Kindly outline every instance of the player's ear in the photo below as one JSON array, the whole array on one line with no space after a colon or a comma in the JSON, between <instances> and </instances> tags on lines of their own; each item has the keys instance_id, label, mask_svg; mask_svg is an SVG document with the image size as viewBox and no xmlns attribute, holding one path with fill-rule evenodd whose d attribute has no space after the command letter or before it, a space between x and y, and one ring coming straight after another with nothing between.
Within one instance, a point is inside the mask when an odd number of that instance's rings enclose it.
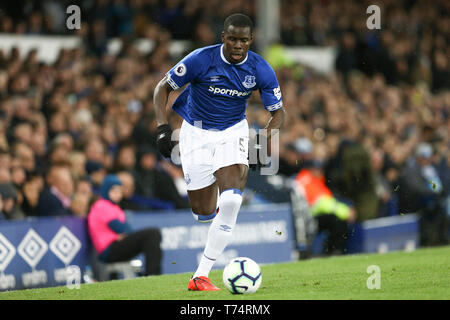
<instances>
[{"instance_id":1,"label":"player's ear","mask_svg":"<svg viewBox=\"0 0 450 320\"><path fill-rule=\"evenodd\" d=\"M226 42L225 41L225 33L226 32L222 31L221 36L222 43Z\"/></svg>"}]
</instances>

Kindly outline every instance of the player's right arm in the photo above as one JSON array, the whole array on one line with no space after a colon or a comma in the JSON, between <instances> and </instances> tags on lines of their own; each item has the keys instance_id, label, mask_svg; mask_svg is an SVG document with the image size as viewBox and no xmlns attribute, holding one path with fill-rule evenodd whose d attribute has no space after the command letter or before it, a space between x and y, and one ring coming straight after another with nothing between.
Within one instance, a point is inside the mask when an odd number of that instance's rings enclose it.
<instances>
[{"instance_id":1,"label":"player's right arm","mask_svg":"<svg viewBox=\"0 0 450 320\"><path fill-rule=\"evenodd\" d=\"M156 117L158 127L157 128L157 145L158 149L164 157L170 157L174 144L171 138L172 134L172 130L169 125L167 115L166 106L170 92L174 89L167 83L167 76L165 76L157 85L155 88L153 100L154 100L155 117Z\"/></svg>"},{"instance_id":2,"label":"player's right arm","mask_svg":"<svg viewBox=\"0 0 450 320\"><path fill-rule=\"evenodd\" d=\"M159 126L164 124L168 124L167 112L166 111L166 106L170 92L174 89L167 83L167 75L162 80L161 79L155 88L153 100L154 100L155 117L156 117L158 127Z\"/></svg>"},{"instance_id":3,"label":"player's right arm","mask_svg":"<svg viewBox=\"0 0 450 320\"><path fill-rule=\"evenodd\" d=\"M164 78L159 82L155 88L153 100L154 104L155 114L158 126L157 131L157 146L162 155L169 158L172 150L175 145L171 139L172 129L169 127L166 107L169 95L172 90L176 90L195 79L203 69L204 64L201 63L202 57L199 57L198 50L191 53L184 58L170 70L166 74Z\"/></svg>"}]
</instances>

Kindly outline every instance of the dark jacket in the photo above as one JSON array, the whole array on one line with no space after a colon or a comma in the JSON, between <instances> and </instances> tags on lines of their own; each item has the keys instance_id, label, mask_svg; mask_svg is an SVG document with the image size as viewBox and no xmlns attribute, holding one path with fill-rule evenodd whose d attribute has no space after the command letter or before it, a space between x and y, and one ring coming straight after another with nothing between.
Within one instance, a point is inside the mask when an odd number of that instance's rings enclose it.
<instances>
[{"instance_id":1,"label":"dark jacket","mask_svg":"<svg viewBox=\"0 0 450 320\"><path fill-rule=\"evenodd\" d=\"M135 184L136 188L135 193L148 198L155 198L173 203L176 208L189 208L189 204L187 200L183 199L179 193L171 177L164 172L157 169L151 170L147 170L138 167L133 173L135 180Z\"/></svg>"},{"instance_id":2,"label":"dark jacket","mask_svg":"<svg viewBox=\"0 0 450 320\"><path fill-rule=\"evenodd\" d=\"M72 214L70 209L64 207L61 201L46 187L41 194L39 200L35 213L38 216L68 216Z\"/></svg>"},{"instance_id":3,"label":"dark jacket","mask_svg":"<svg viewBox=\"0 0 450 320\"><path fill-rule=\"evenodd\" d=\"M405 213L417 212L428 208L435 211L441 200L442 193L434 189L431 181L429 181L422 175L420 166L414 161L407 164L401 173L398 194L399 192L399 206L400 212Z\"/></svg>"}]
</instances>

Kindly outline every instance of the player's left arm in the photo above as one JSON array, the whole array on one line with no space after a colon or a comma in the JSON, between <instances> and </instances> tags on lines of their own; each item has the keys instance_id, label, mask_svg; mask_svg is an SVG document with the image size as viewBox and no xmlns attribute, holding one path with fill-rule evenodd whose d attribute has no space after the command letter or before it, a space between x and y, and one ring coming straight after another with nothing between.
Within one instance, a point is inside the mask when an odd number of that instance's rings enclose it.
<instances>
[{"instance_id":1,"label":"player's left arm","mask_svg":"<svg viewBox=\"0 0 450 320\"><path fill-rule=\"evenodd\" d=\"M277 136L284 122L286 115L285 109L282 107L278 109L270 112L271 115L265 127L264 133L259 132L252 138L249 141L249 160L253 159L250 154L256 155L256 162L249 162L249 167L253 170L263 167L266 162L265 157L271 154L271 142L272 137ZM265 145L266 151L262 151L264 145ZM266 139L266 143L263 142L265 138ZM255 149L255 151L250 151Z\"/></svg>"},{"instance_id":2,"label":"player's left arm","mask_svg":"<svg viewBox=\"0 0 450 320\"><path fill-rule=\"evenodd\" d=\"M265 129L267 129L267 138L269 139L271 138L273 133L278 131L274 131L270 130L273 129L280 130L285 120L286 114L285 108L281 106L281 108L274 111L270 111L271 116L266 126L265 125Z\"/></svg>"},{"instance_id":3,"label":"player's left arm","mask_svg":"<svg viewBox=\"0 0 450 320\"><path fill-rule=\"evenodd\" d=\"M265 129L267 129L267 138L271 139L271 136L281 128L285 120L286 114L285 108L283 107L282 94L276 75L273 69L266 61L261 59L257 73L258 73L259 89L262 102L265 108L271 115ZM275 129L277 130L270 130Z\"/></svg>"},{"instance_id":4,"label":"player's left arm","mask_svg":"<svg viewBox=\"0 0 450 320\"><path fill-rule=\"evenodd\" d=\"M263 166L266 162L263 158L267 156L271 153L271 139L278 134L285 120L286 114L283 104L280 86L279 85L274 71L268 63L262 59L259 62L256 76L261 99L265 109L270 113L270 117L264 129L264 132L258 132L249 142L249 160L254 161L253 156L256 155L256 163L249 162L250 168L254 170ZM266 146L267 150L263 152L264 145ZM263 142L266 138L266 143Z\"/></svg>"}]
</instances>

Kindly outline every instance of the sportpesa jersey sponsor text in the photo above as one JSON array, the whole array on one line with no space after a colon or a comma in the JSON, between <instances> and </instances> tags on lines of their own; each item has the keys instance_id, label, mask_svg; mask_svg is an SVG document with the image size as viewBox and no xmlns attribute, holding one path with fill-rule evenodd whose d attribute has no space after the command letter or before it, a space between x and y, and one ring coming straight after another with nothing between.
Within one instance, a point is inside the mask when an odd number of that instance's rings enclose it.
<instances>
[{"instance_id":1,"label":"sportpesa jersey sponsor text","mask_svg":"<svg viewBox=\"0 0 450 320\"><path fill-rule=\"evenodd\" d=\"M231 96L238 96L236 97L242 96L246 96L251 94L251 91L244 91L244 92L233 89L219 88L214 86L210 86L208 91L212 92L214 94L226 95Z\"/></svg>"}]
</instances>

